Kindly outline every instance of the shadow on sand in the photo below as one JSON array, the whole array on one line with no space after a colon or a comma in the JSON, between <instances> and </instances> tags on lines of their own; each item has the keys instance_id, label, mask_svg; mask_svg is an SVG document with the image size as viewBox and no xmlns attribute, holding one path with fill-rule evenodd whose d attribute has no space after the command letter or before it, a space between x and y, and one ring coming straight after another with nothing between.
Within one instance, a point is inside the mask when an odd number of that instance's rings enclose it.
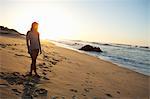
<instances>
[{"instance_id":1,"label":"shadow on sand","mask_svg":"<svg viewBox=\"0 0 150 99\"><path fill-rule=\"evenodd\" d=\"M23 90L22 91L18 91L20 90L14 88L14 89L11 90L18 96L21 96L22 98L23 99L31 99L35 97L39 98L41 97L46 98L48 93L48 91L46 89L42 88L38 88L38 84L40 83L40 78L35 76L30 76L21 74L18 72L14 72L10 73L6 72L0 72L0 79L5 80L9 83L7 84L14 85L21 85L23 86ZM6 84L2 84L0 85L6 86Z\"/></svg>"}]
</instances>

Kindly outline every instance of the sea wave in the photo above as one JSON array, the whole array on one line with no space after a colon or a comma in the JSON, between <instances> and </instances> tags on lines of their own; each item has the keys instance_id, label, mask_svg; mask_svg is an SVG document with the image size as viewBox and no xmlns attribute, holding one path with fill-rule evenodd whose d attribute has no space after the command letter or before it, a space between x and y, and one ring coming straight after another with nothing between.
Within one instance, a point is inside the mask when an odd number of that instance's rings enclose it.
<instances>
[{"instance_id":1,"label":"sea wave","mask_svg":"<svg viewBox=\"0 0 150 99\"><path fill-rule=\"evenodd\" d=\"M91 45L96 47L100 47L103 51L103 53L93 52L85 52L85 53L101 58L111 62L119 64L121 67L121 65L126 68L130 69L143 74L148 75L150 76L150 47L142 46L136 46L124 44L110 44L106 43L92 42L77 40L63 40L61 41L54 41L52 42L57 43L57 45L61 44L62 47L64 47L75 50L80 52L84 52L83 51L79 51L78 49L85 45Z\"/></svg>"}]
</instances>

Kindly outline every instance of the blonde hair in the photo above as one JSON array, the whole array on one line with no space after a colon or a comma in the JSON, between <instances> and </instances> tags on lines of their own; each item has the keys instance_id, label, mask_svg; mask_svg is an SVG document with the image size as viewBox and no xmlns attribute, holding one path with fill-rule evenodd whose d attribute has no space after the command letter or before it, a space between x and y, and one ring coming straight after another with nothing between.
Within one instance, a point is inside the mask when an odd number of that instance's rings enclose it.
<instances>
[{"instance_id":1,"label":"blonde hair","mask_svg":"<svg viewBox=\"0 0 150 99\"><path fill-rule=\"evenodd\" d=\"M31 31L38 31L38 23L37 22L33 22L31 26Z\"/></svg>"}]
</instances>

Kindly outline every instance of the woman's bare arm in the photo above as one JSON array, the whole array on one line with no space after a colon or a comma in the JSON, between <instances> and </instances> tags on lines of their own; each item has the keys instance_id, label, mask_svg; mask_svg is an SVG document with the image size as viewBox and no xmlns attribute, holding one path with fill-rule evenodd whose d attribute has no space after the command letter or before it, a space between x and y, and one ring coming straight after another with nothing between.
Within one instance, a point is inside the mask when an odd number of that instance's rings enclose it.
<instances>
[{"instance_id":1,"label":"woman's bare arm","mask_svg":"<svg viewBox=\"0 0 150 99\"><path fill-rule=\"evenodd\" d=\"M29 39L28 35L29 37L29 32L27 32L26 39L27 49L28 47L28 54L29 52Z\"/></svg>"},{"instance_id":2,"label":"woman's bare arm","mask_svg":"<svg viewBox=\"0 0 150 99\"><path fill-rule=\"evenodd\" d=\"M38 40L40 48L40 54L42 54L42 52L40 40L40 36L38 34Z\"/></svg>"}]
</instances>

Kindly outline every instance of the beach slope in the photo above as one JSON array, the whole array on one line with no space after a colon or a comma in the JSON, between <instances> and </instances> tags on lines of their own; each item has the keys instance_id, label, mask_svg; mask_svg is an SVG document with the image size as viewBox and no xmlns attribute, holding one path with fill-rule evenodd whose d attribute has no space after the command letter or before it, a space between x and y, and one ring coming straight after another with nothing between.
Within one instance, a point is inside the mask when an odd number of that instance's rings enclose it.
<instances>
[{"instance_id":1,"label":"beach slope","mask_svg":"<svg viewBox=\"0 0 150 99\"><path fill-rule=\"evenodd\" d=\"M109 62L81 53L67 49L59 47L47 41L42 41L42 49L43 53L38 56L37 63L37 71L41 77L39 78L29 77L25 74L29 73L31 60L29 54L27 53L26 42L24 38L4 36L0 36L0 98L10 99L27 98L27 95L33 97L41 99L41 97L49 99L108 99L112 98L123 99L149 99L149 77L139 73L137 73L128 69L123 68Z\"/></svg>"}]
</instances>

